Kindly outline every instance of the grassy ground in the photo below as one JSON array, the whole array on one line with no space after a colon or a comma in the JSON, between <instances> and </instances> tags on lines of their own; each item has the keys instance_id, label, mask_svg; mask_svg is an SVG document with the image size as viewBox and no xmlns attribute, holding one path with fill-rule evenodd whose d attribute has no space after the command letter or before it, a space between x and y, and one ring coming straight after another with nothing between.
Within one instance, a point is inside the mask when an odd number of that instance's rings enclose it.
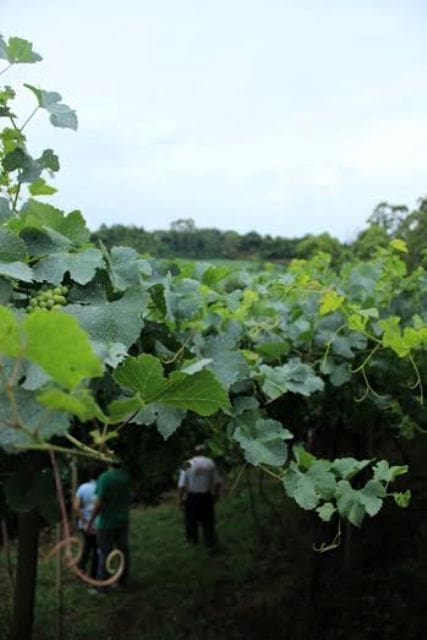
<instances>
[{"instance_id":1,"label":"grassy ground","mask_svg":"<svg viewBox=\"0 0 427 640\"><path fill-rule=\"evenodd\" d=\"M112 592L105 596L89 595L85 586L64 569L64 618L65 640L82 640L91 639L114 640L127 639L162 640L230 638L244 638L237 619L243 615L253 583L264 579L268 564L263 563L261 544L249 503L248 495L243 489L238 495L223 500L217 507L218 534L221 545L220 553L212 558L202 546L196 548L188 546L184 541L182 514L173 503L151 508L133 510L131 520L132 578L126 592ZM34 640L50 640L55 638L55 621L57 613L57 600L55 594L55 563L41 559L39 568ZM268 517L269 507L258 502L257 515L264 523ZM3 570L2 575L2 594L8 589ZM287 565L288 555L280 553L280 563ZM43 546L45 552L51 544L46 533ZM8 598L3 599L3 617L5 617L4 605ZM275 525L270 525L269 530L271 534Z\"/></svg>"},{"instance_id":2,"label":"grassy ground","mask_svg":"<svg viewBox=\"0 0 427 640\"><path fill-rule=\"evenodd\" d=\"M425 594L427 587L427 522L425 504L425 478L417 495L417 478L410 482L415 491L413 507L404 512L389 504L377 518L368 521L361 532L352 528L351 539L329 554L313 554L311 543L332 540L337 524L325 529L313 526L313 515L298 511L294 505L285 500L280 486L266 485L261 495L255 490L255 520L249 488L243 483L236 494L221 501L217 509L218 532L222 548L220 555L211 558L203 548L188 547L183 539L182 515L171 500L155 508L138 508L132 511L132 580L127 591L100 596L89 595L85 586L64 570L64 634L61 640L264 640L290 638L298 640L422 640L426 637L424 620ZM40 562L34 640L58 640L56 628L55 564L41 559L53 542L45 536ZM0 632L6 633L9 593L4 566L0 565ZM345 567L346 556L352 561Z\"/></svg>"}]
</instances>

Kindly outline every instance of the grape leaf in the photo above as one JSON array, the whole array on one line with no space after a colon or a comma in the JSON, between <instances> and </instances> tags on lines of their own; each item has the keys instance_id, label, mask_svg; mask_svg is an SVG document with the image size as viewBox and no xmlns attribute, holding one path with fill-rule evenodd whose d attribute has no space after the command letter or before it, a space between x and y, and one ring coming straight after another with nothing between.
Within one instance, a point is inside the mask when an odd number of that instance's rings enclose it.
<instances>
[{"instance_id":1,"label":"grape leaf","mask_svg":"<svg viewBox=\"0 0 427 640\"><path fill-rule=\"evenodd\" d=\"M135 418L135 423L149 425L156 424L158 430L165 440L173 434L179 426L186 415L186 411L176 407L164 405L160 403L152 403L139 412Z\"/></svg>"},{"instance_id":2,"label":"grape leaf","mask_svg":"<svg viewBox=\"0 0 427 640\"><path fill-rule=\"evenodd\" d=\"M51 195L57 192L57 189L47 184L43 178L38 178L29 185L28 189L32 196L43 195Z\"/></svg>"},{"instance_id":3,"label":"grape leaf","mask_svg":"<svg viewBox=\"0 0 427 640\"><path fill-rule=\"evenodd\" d=\"M336 511L336 509L332 503L328 502L327 502L316 508L316 512L317 512L321 520L325 522L329 522Z\"/></svg>"},{"instance_id":4,"label":"grape leaf","mask_svg":"<svg viewBox=\"0 0 427 640\"><path fill-rule=\"evenodd\" d=\"M41 311L32 313L25 321L24 326L27 336L27 344L26 353L29 358L44 369L51 377L62 385L70 389L74 388L83 379L101 376L103 371L101 362L94 354L87 335L78 324L76 320L67 314L61 313L42 313Z\"/></svg>"},{"instance_id":5,"label":"grape leaf","mask_svg":"<svg viewBox=\"0 0 427 640\"><path fill-rule=\"evenodd\" d=\"M34 393L17 387L14 391L16 405L19 409L19 415L26 429L16 428L16 413L10 402L9 398L4 393L0 394L0 447L9 453L16 453L26 446L48 440L55 435L62 435L68 430L69 417L63 412L49 410L39 404L36 400Z\"/></svg>"},{"instance_id":6,"label":"grape leaf","mask_svg":"<svg viewBox=\"0 0 427 640\"><path fill-rule=\"evenodd\" d=\"M286 461L288 453L288 448L285 440L292 438L292 434L281 425L278 421L271 419L265 419L259 416L258 412L245 412L239 416L235 423L236 427L233 434L233 438L237 441L243 450L247 461L256 466L262 464L274 466L282 466Z\"/></svg>"},{"instance_id":7,"label":"grape leaf","mask_svg":"<svg viewBox=\"0 0 427 640\"><path fill-rule=\"evenodd\" d=\"M0 352L11 357L17 357L22 351L22 347L18 323L16 316L11 309L4 307L0 307Z\"/></svg>"},{"instance_id":8,"label":"grape leaf","mask_svg":"<svg viewBox=\"0 0 427 640\"><path fill-rule=\"evenodd\" d=\"M25 264L21 262L17 261L9 262L0 262L0 275L19 280L26 282L32 282L34 277L33 270Z\"/></svg>"},{"instance_id":9,"label":"grape leaf","mask_svg":"<svg viewBox=\"0 0 427 640\"><path fill-rule=\"evenodd\" d=\"M149 354L143 354L136 358L129 357L117 368L113 375L116 382L121 385L138 393L143 401L146 403L152 402L166 386L166 380L163 373L163 367L159 359Z\"/></svg>"},{"instance_id":10,"label":"grape leaf","mask_svg":"<svg viewBox=\"0 0 427 640\"><path fill-rule=\"evenodd\" d=\"M308 396L317 391L323 390L324 386L323 380L315 375L313 369L309 365L302 363L299 358L293 358L287 363L278 367L271 367L267 365L261 365L259 369L262 379L262 388L265 394L271 399L276 399L281 395L289 391L303 395Z\"/></svg>"},{"instance_id":11,"label":"grape leaf","mask_svg":"<svg viewBox=\"0 0 427 640\"><path fill-rule=\"evenodd\" d=\"M56 92L51 92L40 89L24 82L24 86L30 90L36 96L39 107L48 111L50 121L55 127L70 128L77 131L78 123L77 116L74 110L61 102L62 98L60 94Z\"/></svg>"},{"instance_id":12,"label":"grape leaf","mask_svg":"<svg viewBox=\"0 0 427 640\"><path fill-rule=\"evenodd\" d=\"M15 233L7 229L0 228L0 261L5 262L22 262L26 260L28 256L26 246L23 240Z\"/></svg>"},{"instance_id":13,"label":"grape leaf","mask_svg":"<svg viewBox=\"0 0 427 640\"><path fill-rule=\"evenodd\" d=\"M34 267L34 279L39 282L46 281L53 284L57 284L62 282L64 274L68 271L72 279L78 283L83 285L88 283L95 275L97 269L101 269L105 267L102 254L98 249L90 248L79 253L64 253L52 254L45 258L40 260Z\"/></svg>"},{"instance_id":14,"label":"grape leaf","mask_svg":"<svg viewBox=\"0 0 427 640\"><path fill-rule=\"evenodd\" d=\"M158 401L162 403L169 404L184 409L188 409L204 416L208 416L213 414L220 409L226 409L230 407L229 400L226 391L211 371L205 369L192 375L188 375L181 372L172 373L165 388L158 395Z\"/></svg>"},{"instance_id":15,"label":"grape leaf","mask_svg":"<svg viewBox=\"0 0 427 640\"><path fill-rule=\"evenodd\" d=\"M18 37L10 37L7 42L0 36L0 58L6 59L10 64L23 63L33 63L41 61L43 59L40 55L33 51L33 46L31 42Z\"/></svg>"},{"instance_id":16,"label":"grape leaf","mask_svg":"<svg viewBox=\"0 0 427 640\"><path fill-rule=\"evenodd\" d=\"M104 414L92 396L89 390L83 389L70 394L58 389L49 389L37 395L37 401L42 405L49 408L61 411L77 416L83 422L87 421L92 418L97 418L104 422L108 422L108 418Z\"/></svg>"}]
</instances>

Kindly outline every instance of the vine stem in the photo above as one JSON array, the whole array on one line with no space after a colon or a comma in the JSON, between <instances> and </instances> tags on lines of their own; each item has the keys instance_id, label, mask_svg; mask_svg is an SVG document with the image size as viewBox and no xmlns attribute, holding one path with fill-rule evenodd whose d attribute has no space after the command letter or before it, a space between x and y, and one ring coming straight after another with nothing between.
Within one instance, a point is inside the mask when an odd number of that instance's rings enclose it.
<instances>
[{"instance_id":1,"label":"vine stem","mask_svg":"<svg viewBox=\"0 0 427 640\"><path fill-rule=\"evenodd\" d=\"M411 387L409 388L414 389L418 387L419 385L420 389L419 401L422 406L424 403L423 385L419 371L419 370L411 353L409 353L408 356L416 375L417 380L416 380L415 384Z\"/></svg>"},{"instance_id":2,"label":"vine stem","mask_svg":"<svg viewBox=\"0 0 427 640\"><path fill-rule=\"evenodd\" d=\"M28 117L20 128L21 133L22 132L26 126L31 120L40 108L38 105Z\"/></svg>"},{"instance_id":3,"label":"vine stem","mask_svg":"<svg viewBox=\"0 0 427 640\"><path fill-rule=\"evenodd\" d=\"M14 447L15 449L24 450L29 450L51 452L49 451L70 455L72 455L95 459L105 462L111 463L111 459L97 452L90 453L80 450L71 449L55 445L44 444L15 444Z\"/></svg>"},{"instance_id":4,"label":"vine stem","mask_svg":"<svg viewBox=\"0 0 427 640\"><path fill-rule=\"evenodd\" d=\"M13 63L9 63L4 69L0 71L0 75L4 74L6 72L12 67L14 63L12 62Z\"/></svg>"},{"instance_id":5,"label":"vine stem","mask_svg":"<svg viewBox=\"0 0 427 640\"><path fill-rule=\"evenodd\" d=\"M328 342L326 346L326 349L322 359L322 364L324 367L324 363L325 364L331 348L332 344L333 341L342 330L348 325L344 324L341 324L336 330Z\"/></svg>"},{"instance_id":6,"label":"vine stem","mask_svg":"<svg viewBox=\"0 0 427 640\"><path fill-rule=\"evenodd\" d=\"M17 205L21 187L21 183L19 183L12 203L12 214L17 212L16 211Z\"/></svg>"},{"instance_id":7,"label":"vine stem","mask_svg":"<svg viewBox=\"0 0 427 640\"><path fill-rule=\"evenodd\" d=\"M275 473L268 468L263 465L260 465L260 468L266 473L277 480L279 480L281 483L283 479L283 477Z\"/></svg>"},{"instance_id":8,"label":"vine stem","mask_svg":"<svg viewBox=\"0 0 427 640\"><path fill-rule=\"evenodd\" d=\"M88 455L102 459L105 461L111 462L111 460L103 454L88 446L72 436L73 435L66 433L65 437L68 441L77 447L80 451L84 452Z\"/></svg>"},{"instance_id":9,"label":"vine stem","mask_svg":"<svg viewBox=\"0 0 427 640\"><path fill-rule=\"evenodd\" d=\"M381 344L376 344L375 346L369 353L365 359L360 366L359 366L355 369L350 369L352 373L357 373L363 369L368 363L373 356L379 348L380 348Z\"/></svg>"},{"instance_id":10,"label":"vine stem","mask_svg":"<svg viewBox=\"0 0 427 640\"><path fill-rule=\"evenodd\" d=\"M230 490L228 494L230 498L234 493L247 466L246 462L241 468Z\"/></svg>"},{"instance_id":11,"label":"vine stem","mask_svg":"<svg viewBox=\"0 0 427 640\"><path fill-rule=\"evenodd\" d=\"M314 543L312 548L316 552L320 553L324 553L335 549L339 547L341 542L341 518L339 518L337 532L331 543L328 544L323 541L318 548Z\"/></svg>"}]
</instances>

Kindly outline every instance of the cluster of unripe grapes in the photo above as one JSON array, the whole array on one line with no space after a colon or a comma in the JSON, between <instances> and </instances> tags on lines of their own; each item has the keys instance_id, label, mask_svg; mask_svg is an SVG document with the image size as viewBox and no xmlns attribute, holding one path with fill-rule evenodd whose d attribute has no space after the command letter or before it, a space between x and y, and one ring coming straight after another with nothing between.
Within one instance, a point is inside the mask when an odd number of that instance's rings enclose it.
<instances>
[{"instance_id":1,"label":"cluster of unripe grapes","mask_svg":"<svg viewBox=\"0 0 427 640\"><path fill-rule=\"evenodd\" d=\"M67 302L68 286L60 285L51 288L47 285L42 285L41 289L29 299L29 302L27 308L27 313L31 313L37 309L43 311L58 310L62 308Z\"/></svg>"}]
</instances>

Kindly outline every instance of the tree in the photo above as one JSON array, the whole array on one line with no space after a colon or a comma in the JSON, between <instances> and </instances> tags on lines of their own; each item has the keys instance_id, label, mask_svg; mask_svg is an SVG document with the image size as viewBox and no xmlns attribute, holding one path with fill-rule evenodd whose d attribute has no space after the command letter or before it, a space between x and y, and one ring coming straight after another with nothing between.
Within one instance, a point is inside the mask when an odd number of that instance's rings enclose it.
<instances>
[{"instance_id":1,"label":"tree","mask_svg":"<svg viewBox=\"0 0 427 640\"><path fill-rule=\"evenodd\" d=\"M384 230L387 235L393 237L400 226L408 214L408 207L404 205L391 205L387 202L381 202L376 207L371 215L368 219L368 223L371 225L377 225Z\"/></svg>"},{"instance_id":2,"label":"tree","mask_svg":"<svg viewBox=\"0 0 427 640\"><path fill-rule=\"evenodd\" d=\"M184 232L189 233L193 232L195 229L195 221L191 218L187 218L185 219L179 219L171 223L170 227L171 231L175 232L180 233Z\"/></svg>"}]
</instances>

